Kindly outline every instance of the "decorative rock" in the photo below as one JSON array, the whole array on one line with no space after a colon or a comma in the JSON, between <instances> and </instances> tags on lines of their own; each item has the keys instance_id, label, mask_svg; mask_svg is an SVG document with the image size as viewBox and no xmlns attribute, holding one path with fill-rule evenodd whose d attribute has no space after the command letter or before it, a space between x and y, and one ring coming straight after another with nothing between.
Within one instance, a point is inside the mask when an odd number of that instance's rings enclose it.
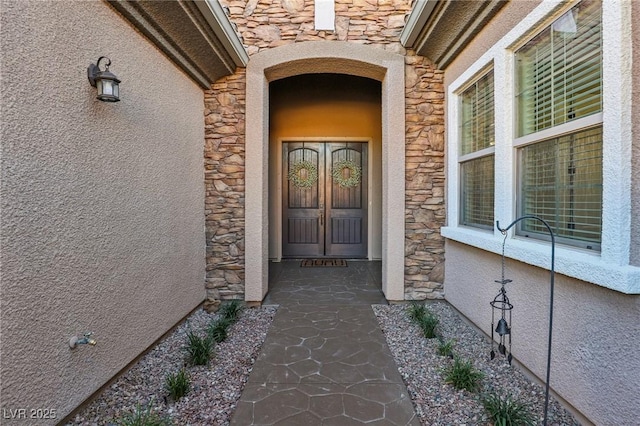
<instances>
[{"instance_id":1,"label":"decorative rock","mask_svg":"<svg viewBox=\"0 0 640 426\"><path fill-rule=\"evenodd\" d=\"M203 309L207 312L211 314L217 312L221 304L221 302L222 301L211 298L207 298L203 305Z\"/></svg>"},{"instance_id":2,"label":"decorative rock","mask_svg":"<svg viewBox=\"0 0 640 426\"><path fill-rule=\"evenodd\" d=\"M346 16L337 16L335 20L335 31L337 35L338 40L343 41L347 40L347 37L349 29L350 18Z\"/></svg>"},{"instance_id":3,"label":"decorative rock","mask_svg":"<svg viewBox=\"0 0 640 426\"><path fill-rule=\"evenodd\" d=\"M236 101L237 103L237 98L233 95L229 93L221 92L223 93L219 93L217 97L220 104L220 105L225 106L233 105Z\"/></svg>"},{"instance_id":4,"label":"decorative rock","mask_svg":"<svg viewBox=\"0 0 640 426\"><path fill-rule=\"evenodd\" d=\"M258 0L248 0L247 4L244 11L243 16L247 17L253 14L254 11L258 3Z\"/></svg>"},{"instance_id":5,"label":"decorative rock","mask_svg":"<svg viewBox=\"0 0 640 426\"><path fill-rule=\"evenodd\" d=\"M433 267L429 276L429 281L440 283L444 282L444 273L445 271L444 266L444 262L442 262Z\"/></svg>"},{"instance_id":6,"label":"decorative rock","mask_svg":"<svg viewBox=\"0 0 640 426\"><path fill-rule=\"evenodd\" d=\"M225 274L225 279L227 283L232 284L238 284L242 283L242 280L237 272L233 271L226 271Z\"/></svg>"},{"instance_id":7,"label":"decorative rock","mask_svg":"<svg viewBox=\"0 0 640 426\"><path fill-rule=\"evenodd\" d=\"M216 189L217 190L221 192L225 192L230 190L229 186L224 183L224 182L220 180L216 180L213 182Z\"/></svg>"},{"instance_id":8,"label":"decorative rock","mask_svg":"<svg viewBox=\"0 0 640 426\"><path fill-rule=\"evenodd\" d=\"M291 14L294 15L298 12L302 11L304 8L304 0L282 0L282 5L285 10Z\"/></svg>"},{"instance_id":9,"label":"decorative rock","mask_svg":"<svg viewBox=\"0 0 640 426\"><path fill-rule=\"evenodd\" d=\"M281 37L279 27L272 25L263 25L258 27L254 29L255 37L264 41L271 42L276 40L280 40Z\"/></svg>"}]
</instances>

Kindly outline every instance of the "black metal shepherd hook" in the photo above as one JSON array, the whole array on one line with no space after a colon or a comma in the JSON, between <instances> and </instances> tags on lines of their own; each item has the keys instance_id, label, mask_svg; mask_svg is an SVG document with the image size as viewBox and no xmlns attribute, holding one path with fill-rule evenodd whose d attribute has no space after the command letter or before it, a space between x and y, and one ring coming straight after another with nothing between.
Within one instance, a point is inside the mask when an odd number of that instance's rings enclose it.
<instances>
[{"instance_id":1,"label":"black metal shepherd hook","mask_svg":"<svg viewBox=\"0 0 640 426\"><path fill-rule=\"evenodd\" d=\"M549 318L548 348L547 355L546 386L545 391L544 420L543 424L546 426L548 419L548 407L549 401L551 352L552 346L553 314L554 290L554 280L555 272L554 268L555 258L555 237L553 231L548 223L543 219L537 216L531 215L527 215L518 218L505 228L501 228L498 221L496 221L496 228L505 236L509 229L519 222L526 219L534 219L542 222L549 232L551 239L551 257L550 280L550 295Z\"/></svg>"}]
</instances>

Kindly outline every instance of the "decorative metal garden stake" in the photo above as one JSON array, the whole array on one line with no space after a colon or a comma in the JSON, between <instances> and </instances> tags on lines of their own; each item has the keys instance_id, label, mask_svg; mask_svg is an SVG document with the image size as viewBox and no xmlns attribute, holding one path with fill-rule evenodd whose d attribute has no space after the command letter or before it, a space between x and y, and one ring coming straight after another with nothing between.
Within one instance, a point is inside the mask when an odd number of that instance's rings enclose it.
<instances>
[{"instance_id":1,"label":"decorative metal garden stake","mask_svg":"<svg viewBox=\"0 0 640 426\"><path fill-rule=\"evenodd\" d=\"M490 304L492 307L492 349L490 354L492 361L495 357L494 342L495 344L494 332L498 333L500 340L498 347L498 351L503 355L507 353L505 342L507 334L509 348L507 358L510 365L512 361L511 346L511 312L514 306L510 303L506 293L505 285L513 280L505 279L505 263L504 248L506 240L506 234L503 242L502 261L502 279L494 281L501 284L501 288L499 293ZM495 322L496 312L498 312L500 318L496 326ZM507 321L506 316L507 311L509 313Z\"/></svg>"},{"instance_id":2,"label":"decorative metal garden stake","mask_svg":"<svg viewBox=\"0 0 640 426\"><path fill-rule=\"evenodd\" d=\"M502 261L502 280L498 282L502 284L500 292L491 304L493 308L492 317L492 344L491 359L495 358L495 353L493 349L494 314L496 310L501 310L501 317L496 327L495 331L500 337L499 351L504 355L506 351L504 344L505 335L509 334L509 353L508 360L511 364L511 311L514 306L510 304L506 295L505 284L512 281L504 279L504 249L508 230L521 220L528 219L534 219L542 222L549 232L551 241L550 293L549 318L547 361L544 412L544 420L543 425L547 426L548 418L549 390L552 340L553 318L554 280L555 272L554 268L555 258L555 236L549 224L543 219L537 216L527 215L516 219L510 225L503 229L499 225L499 221L496 221L496 227L505 237L503 242ZM509 321L505 321L505 311L509 311Z\"/></svg>"}]
</instances>

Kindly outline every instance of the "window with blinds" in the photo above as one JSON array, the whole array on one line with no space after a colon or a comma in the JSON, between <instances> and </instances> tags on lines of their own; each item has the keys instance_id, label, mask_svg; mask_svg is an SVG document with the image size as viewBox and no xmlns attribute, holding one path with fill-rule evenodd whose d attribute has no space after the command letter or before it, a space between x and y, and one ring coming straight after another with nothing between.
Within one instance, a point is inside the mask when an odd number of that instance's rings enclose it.
<instances>
[{"instance_id":1,"label":"window with blinds","mask_svg":"<svg viewBox=\"0 0 640 426\"><path fill-rule=\"evenodd\" d=\"M493 229L494 217L494 155L487 156L467 161L461 164L462 186L462 214L461 223L466 226L472 226L489 229Z\"/></svg>"},{"instance_id":2,"label":"window with blinds","mask_svg":"<svg viewBox=\"0 0 640 426\"><path fill-rule=\"evenodd\" d=\"M521 196L522 202L521 215L536 215L547 221L559 238L572 240L565 242L591 249L599 249L601 239L602 219L602 128L599 127L560 137L527 146L520 151L522 167L521 186ZM522 222L521 232L526 235L533 233L547 234L546 228L538 221L526 220Z\"/></svg>"},{"instance_id":3,"label":"window with blinds","mask_svg":"<svg viewBox=\"0 0 640 426\"><path fill-rule=\"evenodd\" d=\"M493 71L490 71L463 92L460 97L461 101L461 123L460 127L461 143L461 154L463 155L478 151L495 145L494 131L494 80Z\"/></svg>"},{"instance_id":4,"label":"window with blinds","mask_svg":"<svg viewBox=\"0 0 640 426\"><path fill-rule=\"evenodd\" d=\"M495 142L494 121L494 82L493 69L468 87L460 96L461 111L460 116L460 144L461 198L460 221L462 225L488 229L492 229L494 217L494 149Z\"/></svg>"},{"instance_id":5,"label":"window with blinds","mask_svg":"<svg viewBox=\"0 0 640 426\"><path fill-rule=\"evenodd\" d=\"M602 71L601 1L583 0L516 52L516 103L518 124L515 145L518 149L519 165L518 215L538 215L548 222L561 242L593 250L600 250L602 223ZM528 220L519 223L518 234L536 238L548 238L546 228L536 221Z\"/></svg>"},{"instance_id":6,"label":"window with blinds","mask_svg":"<svg viewBox=\"0 0 640 426\"><path fill-rule=\"evenodd\" d=\"M602 72L601 1L583 0L516 52L517 92L516 97L518 112L517 116L518 120L517 130L518 136L523 136L549 128L602 111Z\"/></svg>"}]
</instances>

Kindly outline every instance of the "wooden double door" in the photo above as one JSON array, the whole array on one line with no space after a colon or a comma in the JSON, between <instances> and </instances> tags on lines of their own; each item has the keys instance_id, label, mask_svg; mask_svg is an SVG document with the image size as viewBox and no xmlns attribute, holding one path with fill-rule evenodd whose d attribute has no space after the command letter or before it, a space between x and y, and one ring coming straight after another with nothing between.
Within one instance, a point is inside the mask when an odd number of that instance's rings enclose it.
<instances>
[{"instance_id":1,"label":"wooden double door","mask_svg":"<svg viewBox=\"0 0 640 426\"><path fill-rule=\"evenodd\" d=\"M305 142L283 142L283 199L282 230L283 238L282 251L283 257L290 258L330 257L359 258L367 258L367 189L368 147L366 142Z\"/></svg>"}]
</instances>

